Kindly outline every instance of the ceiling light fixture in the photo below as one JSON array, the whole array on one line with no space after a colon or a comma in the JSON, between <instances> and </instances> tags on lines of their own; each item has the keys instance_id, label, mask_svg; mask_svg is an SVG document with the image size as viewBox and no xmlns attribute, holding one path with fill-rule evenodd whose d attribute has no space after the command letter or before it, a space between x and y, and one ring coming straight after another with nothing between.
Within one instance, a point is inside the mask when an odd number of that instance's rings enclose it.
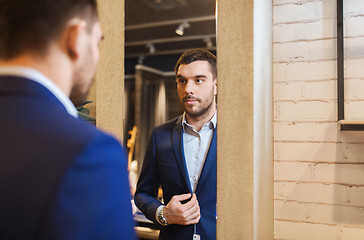
<instances>
[{"instance_id":1,"label":"ceiling light fixture","mask_svg":"<svg viewBox=\"0 0 364 240\"><path fill-rule=\"evenodd\" d=\"M144 55L139 55L138 60L138 64L143 64L145 58Z\"/></svg>"},{"instance_id":2,"label":"ceiling light fixture","mask_svg":"<svg viewBox=\"0 0 364 240\"><path fill-rule=\"evenodd\" d=\"M150 54L154 54L156 50L154 45L152 44L154 43L149 43L145 46L148 48L149 48L149 52Z\"/></svg>"},{"instance_id":3,"label":"ceiling light fixture","mask_svg":"<svg viewBox=\"0 0 364 240\"><path fill-rule=\"evenodd\" d=\"M175 31L176 33L177 34L181 36L185 35L184 34L184 30L185 28L189 28L190 26L189 24L186 20L184 21L177 27Z\"/></svg>"},{"instance_id":4,"label":"ceiling light fixture","mask_svg":"<svg viewBox=\"0 0 364 240\"><path fill-rule=\"evenodd\" d=\"M205 36L204 41L206 44L206 48L210 48L214 46L213 45L212 41L210 37L206 37Z\"/></svg>"}]
</instances>

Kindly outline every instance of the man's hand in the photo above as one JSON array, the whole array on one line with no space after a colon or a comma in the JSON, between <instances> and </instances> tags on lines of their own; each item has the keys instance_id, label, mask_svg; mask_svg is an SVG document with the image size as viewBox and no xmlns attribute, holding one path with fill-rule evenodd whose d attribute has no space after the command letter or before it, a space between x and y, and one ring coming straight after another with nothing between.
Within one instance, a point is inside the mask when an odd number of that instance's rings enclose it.
<instances>
[{"instance_id":1,"label":"man's hand","mask_svg":"<svg viewBox=\"0 0 364 240\"><path fill-rule=\"evenodd\" d=\"M183 194L181 195L177 195L173 196L169 203L166 206L163 213L165 218L167 219L168 224L175 224L186 225L197 224L200 219L200 208L197 199L196 194L193 194L192 199L190 194ZM190 197L191 200L183 204L181 202L189 199Z\"/></svg>"}]
</instances>

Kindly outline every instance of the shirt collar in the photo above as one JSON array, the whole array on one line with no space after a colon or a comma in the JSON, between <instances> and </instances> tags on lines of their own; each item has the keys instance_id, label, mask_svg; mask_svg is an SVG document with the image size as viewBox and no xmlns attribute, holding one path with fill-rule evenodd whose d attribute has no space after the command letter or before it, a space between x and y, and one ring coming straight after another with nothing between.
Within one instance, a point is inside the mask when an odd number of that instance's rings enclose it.
<instances>
[{"instance_id":1,"label":"shirt collar","mask_svg":"<svg viewBox=\"0 0 364 240\"><path fill-rule=\"evenodd\" d=\"M78 114L77 110L69 98L61 91L59 87L50 80L44 75L40 72L34 69L28 67L12 66L4 66L0 67L0 75L8 75L21 77L28 78L40 84L49 90L62 104L66 109L68 113L74 117L78 118Z\"/></svg>"},{"instance_id":2,"label":"shirt collar","mask_svg":"<svg viewBox=\"0 0 364 240\"><path fill-rule=\"evenodd\" d=\"M217 120L217 112L215 112L215 113L211 119L210 120L210 121L203 125L207 125L205 124L209 123L211 127L211 129L215 129L216 128ZM193 126L187 123L186 118L186 113L184 112L182 116L182 125L183 131L185 131L185 127L190 127L188 128L193 129Z\"/></svg>"}]
</instances>

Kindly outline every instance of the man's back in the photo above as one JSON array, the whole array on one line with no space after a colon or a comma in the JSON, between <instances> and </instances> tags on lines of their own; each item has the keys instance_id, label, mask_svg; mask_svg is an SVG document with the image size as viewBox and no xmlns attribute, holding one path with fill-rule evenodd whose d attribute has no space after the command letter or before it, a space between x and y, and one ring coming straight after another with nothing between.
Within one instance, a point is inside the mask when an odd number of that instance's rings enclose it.
<instances>
[{"instance_id":1,"label":"man's back","mask_svg":"<svg viewBox=\"0 0 364 240\"><path fill-rule=\"evenodd\" d=\"M129 192L126 169L126 160L117 141L88 124L69 115L61 103L43 86L29 79L0 76L0 107L1 111L0 124L0 235L0 239L73 239L112 239L123 236L128 239L133 237L131 212L130 203Z\"/></svg>"},{"instance_id":2,"label":"man's back","mask_svg":"<svg viewBox=\"0 0 364 240\"><path fill-rule=\"evenodd\" d=\"M134 239L134 232L127 172L127 161L119 142L114 138L78 119L75 106L83 104L86 100L95 75L100 53L98 47L104 38L98 16L97 0L43 0L39 1L19 0L1 0L0 15L0 180L0 239L88 239Z\"/></svg>"}]
</instances>

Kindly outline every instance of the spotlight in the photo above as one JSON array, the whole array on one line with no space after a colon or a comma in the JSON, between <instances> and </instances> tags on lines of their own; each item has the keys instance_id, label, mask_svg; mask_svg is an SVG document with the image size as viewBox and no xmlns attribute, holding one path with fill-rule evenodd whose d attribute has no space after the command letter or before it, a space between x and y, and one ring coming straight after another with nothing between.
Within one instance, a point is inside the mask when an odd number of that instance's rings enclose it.
<instances>
[{"instance_id":1,"label":"spotlight","mask_svg":"<svg viewBox=\"0 0 364 240\"><path fill-rule=\"evenodd\" d=\"M190 26L189 24L186 20L184 21L177 27L175 31L176 33L177 34L181 36L184 35L184 30L185 28L189 28Z\"/></svg>"},{"instance_id":2,"label":"spotlight","mask_svg":"<svg viewBox=\"0 0 364 240\"><path fill-rule=\"evenodd\" d=\"M213 44L210 37L206 37L205 39L204 37L204 41L206 44L206 48L210 48L214 45Z\"/></svg>"},{"instance_id":3,"label":"spotlight","mask_svg":"<svg viewBox=\"0 0 364 240\"><path fill-rule=\"evenodd\" d=\"M154 43L149 43L145 46L148 48L149 48L149 53L151 54L155 53L156 50L153 44Z\"/></svg>"},{"instance_id":4,"label":"spotlight","mask_svg":"<svg viewBox=\"0 0 364 240\"><path fill-rule=\"evenodd\" d=\"M138 58L138 64L143 64L145 58L144 55L140 55Z\"/></svg>"}]
</instances>

